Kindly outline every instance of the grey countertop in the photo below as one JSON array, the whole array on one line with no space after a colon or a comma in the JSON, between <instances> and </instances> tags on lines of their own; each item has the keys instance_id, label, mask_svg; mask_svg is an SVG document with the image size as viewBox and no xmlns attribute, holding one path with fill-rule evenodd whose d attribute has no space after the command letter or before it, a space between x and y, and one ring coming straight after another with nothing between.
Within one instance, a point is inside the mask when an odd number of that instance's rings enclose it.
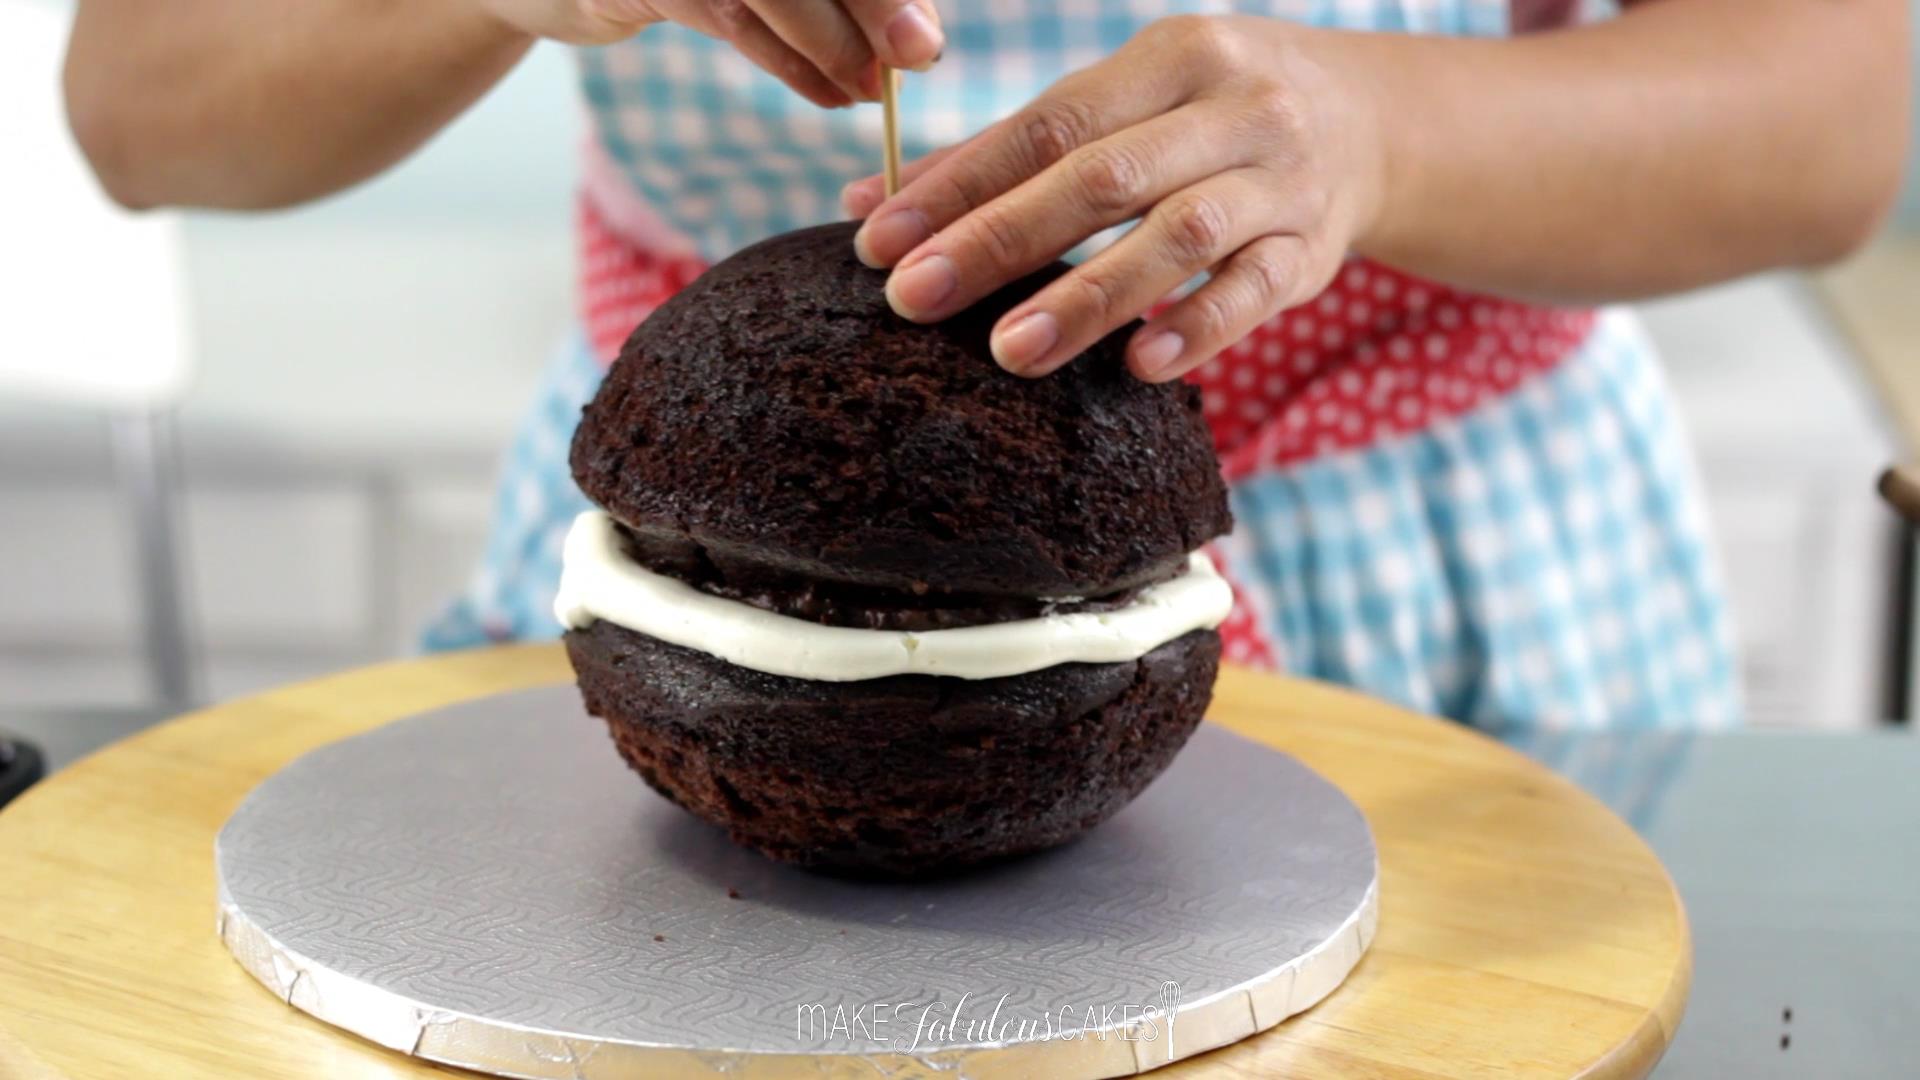
<instances>
[{"instance_id":1,"label":"grey countertop","mask_svg":"<svg viewBox=\"0 0 1920 1080\"><path fill-rule=\"evenodd\" d=\"M1648 733L1534 739L1521 746L1608 802L1646 836L1667 864L1688 908L1695 940L1695 978L1687 1013L1674 1044L1654 1074L1659 1078L1883 1078L1920 1075L1920 834L1920 740L1906 733L1842 734L1746 733L1686 736Z\"/></svg>"}]
</instances>

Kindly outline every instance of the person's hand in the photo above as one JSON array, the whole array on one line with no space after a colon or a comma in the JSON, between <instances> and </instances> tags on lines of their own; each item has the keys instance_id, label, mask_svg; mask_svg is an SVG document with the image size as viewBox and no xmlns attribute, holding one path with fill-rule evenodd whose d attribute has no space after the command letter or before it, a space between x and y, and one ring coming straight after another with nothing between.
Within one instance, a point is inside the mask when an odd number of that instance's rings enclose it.
<instances>
[{"instance_id":1,"label":"person's hand","mask_svg":"<svg viewBox=\"0 0 1920 1080\"><path fill-rule=\"evenodd\" d=\"M886 200L878 177L856 182L844 192L848 211L866 219L855 243L867 264L894 268L886 285L889 302L903 317L929 323L950 316L1108 227L1137 218L1142 222L1107 249L1010 310L993 331L992 348L1002 367L1027 376L1049 373L1201 272L1212 278L1139 329L1128 345L1128 367L1144 380L1172 380L1216 354L1280 310L1316 295L1331 279L1372 213L1384 168L1374 104L1319 51L1333 40L1323 33L1257 17L1177 17L1153 23L1109 59L1061 80L1023 111L904 170L902 190Z\"/></svg>"},{"instance_id":2,"label":"person's hand","mask_svg":"<svg viewBox=\"0 0 1920 1080\"><path fill-rule=\"evenodd\" d=\"M944 42L933 0L481 0L499 18L529 34L576 44L604 44L621 40L654 23L673 21L724 41L815 104L831 107L879 97L878 63L914 70L924 69L938 57Z\"/></svg>"}]
</instances>

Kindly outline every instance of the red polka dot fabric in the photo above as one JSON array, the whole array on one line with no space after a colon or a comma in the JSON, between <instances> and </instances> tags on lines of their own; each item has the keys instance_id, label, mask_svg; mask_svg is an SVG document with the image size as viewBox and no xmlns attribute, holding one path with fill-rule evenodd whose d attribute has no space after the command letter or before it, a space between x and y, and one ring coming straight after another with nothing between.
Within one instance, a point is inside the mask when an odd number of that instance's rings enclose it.
<instances>
[{"instance_id":1,"label":"red polka dot fabric","mask_svg":"<svg viewBox=\"0 0 1920 1080\"><path fill-rule=\"evenodd\" d=\"M610 366L633 329L665 301L697 277L707 267L704 261L692 255L663 257L631 243L613 231L585 198L578 201L577 232L581 312L590 344L604 366Z\"/></svg>"},{"instance_id":2,"label":"red polka dot fabric","mask_svg":"<svg viewBox=\"0 0 1920 1080\"><path fill-rule=\"evenodd\" d=\"M1328 453L1365 447L1387 437L1414 432L1505 393L1530 376L1553 367L1581 343L1593 326L1594 312L1543 307L1453 290L1366 260L1353 260L1315 301L1278 314L1190 376L1202 391L1205 414L1229 482L1267 467L1282 466Z\"/></svg>"},{"instance_id":3,"label":"red polka dot fabric","mask_svg":"<svg viewBox=\"0 0 1920 1080\"><path fill-rule=\"evenodd\" d=\"M1228 482L1330 453L1358 449L1468 411L1561 362L1584 340L1596 321L1593 311L1539 306L1451 289L1366 260L1352 260L1316 300L1277 315L1188 377L1201 389L1204 411ZM603 364L610 364L635 326L706 268L696 256L659 256L622 238L582 199L579 212L582 311L589 340ZM1276 655L1248 604L1241 601L1221 629L1225 657L1239 663L1273 669Z\"/></svg>"}]
</instances>

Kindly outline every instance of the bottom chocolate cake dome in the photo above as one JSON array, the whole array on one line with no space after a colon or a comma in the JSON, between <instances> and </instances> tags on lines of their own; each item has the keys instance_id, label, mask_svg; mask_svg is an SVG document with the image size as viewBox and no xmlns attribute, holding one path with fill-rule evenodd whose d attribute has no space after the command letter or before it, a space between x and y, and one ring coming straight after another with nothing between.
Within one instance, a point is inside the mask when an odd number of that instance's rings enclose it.
<instances>
[{"instance_id":1,"label":"bottom chocolate cake dome","mask_svg":"<svg viewBox=\"0 0 1920 1080\"><path fill-rule=\"evenodd\" d=\"M778 236L722 262L653 314L633 335L585 414L573 445L574 478L601 509L582 514L567 538L557 612L588 711L607 722L619 753L658 792L764 854L811 868L891 877L939 873L1065 843L1112 816L1166 768L1197 726L1210 699L1231 592L1199 547L1231 524L1195 390L1179 384L1145 385L1124 372L1125 327L1047 379L1023 380L996 367L986 344L992 321L1061 268L1054 267L938 326L914 326L887 309L883 273L859 265L845 224Z\"/></svg>"}]
</instances>

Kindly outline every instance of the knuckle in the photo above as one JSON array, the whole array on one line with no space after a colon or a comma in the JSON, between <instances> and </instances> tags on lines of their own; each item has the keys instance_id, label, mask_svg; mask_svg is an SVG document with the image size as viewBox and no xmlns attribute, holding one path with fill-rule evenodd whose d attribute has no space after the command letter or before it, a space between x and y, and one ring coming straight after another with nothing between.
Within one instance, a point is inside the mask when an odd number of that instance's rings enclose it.
<instances>
[{"instance_id":1,"label":"knuckle","mask_svg":"<svg viewBox=\"0 0 1920 1080\"><path fill-rule=\"evenodd\" d=\"M1332 195L1326 187L1315 184L1306 187L1295 195L1295 211L1304 220L1310 222L1324 221L1333 210Z\"/></svg>"},{"instance_id":2,"label":"knuckle","mask_svg":"<svg viewBox=\"0 0 1920 1080\"><path fill-rule=\"evenodd\" d=\"M1207 32L1205 27L1210 20L1205 16L1197 14L1174 14L1154 21L1144 30L1148 35L1168 43L1181 44L1186 43Z\"/></svg>"},{"instance_id":3,"label":"knuckle","mask_svg":"<svg viewBox=\"0 0 1920 1080\"><path fill-rule=\"evenodd\" d=\"M1075 294L1075 306L1089 322L1103 322L1113 320L1124 291L1119 283L1101 272L1084 268L1070 276Z\"/></svg>"},{"instance_id":4,"label":"knuckle","mask_svg":"<svg viewBox=\"0 0 1920 1080\"><path fill-rule=\"evenodd\" d=\"M1230 294L1224 289L1209 287L1193 294L1191 316L1193 331L1189 339L1210 343L1223 342L1230 335L1238 314Z\"/></svg>"},{"instance_id":5,"label":"knuckle","mask_svg":"<svg viewBox=\"0 0 1920 1080\"><path fill-rule=\"evenodd\" d=\"M1286 85L1273 82L1263 82L1248 92L1248 102L1260 128L1267 135L1297 136L1303 132L1303 119L1296 97Z\"/></svg>"},{"instance_id":6,"label":"knuckle","mask_svg":"<svg viewBox=\"0 0 1920 1080\"><path fill-rule=\"evenodd\" d=\"M1122 47L1126 50L1156 50L1174 47L1181 32L1179 26L1182 20L1194 17L1186 15L1171 15L1152 21L1143 27Z\"/></svg>"},{"instance_id":7,"label":"knuckle","mask_svg":"<svg viewBox=\"0 0 1920 1080\"><path fill-rule=\"evenodd\" d=\"M1257 247L1249 250L1236 261L1236 268L1245 275L1257 301L1263 307L1279 303L1292 286L1294 276L1292 266L1276 254Z\"/></svg>"},{"instance_id":8,"label":"knuckle","mask_svg":"<svg viewBox=\"0 0 1920 1080\"><path fill-rule=\"evenodd\" d=\"M574 32L563 39L571 43L592 45L609 44L631 35L636 22L631 13L609 0L577 0L571 25Z\"/></svg>"},{"instance_id":9,"label":"knuckle","mask_svg":"<svg viewBox=\"0 0 1920 1080\"><path fill-rule=\"evenodd\" d=\"M1189 14L1169 17L1154 24L1165 40L1180 51L1191 63L1228 63L1237 58L1237 40L1229 27L1216 17Z\"/></svg>"},{"instance_id":10,"label":"knuckle","mask_svg":"<svg viewBox=\"0 0 1920 1080\"><path fill-rule=\"evenodd\" d=\"M952 217L974 210L988 200L987 186L979 179L976 171L968 169L937 169L928 174L938 185L938 201L953 209Z\"/></svg>"},{"instance_id":11,"label":"knuckle","mask_svg":"<svg viewBox=\"0 0 1920 1080\"><path fill-rule=\"evenodd\" d=\"M973 226L972 233L989 262L999 267L1013 267L1022 264L1026 246L1024 233L1004 210L996 206L988 205L977 210L972 214Z\"/></svg>"},{"instance_id":12,"label":"knuckle","mask_svg":"<svg viewBox=\"0 0 1920 1080\"><path fill-rule=\"evenodd\" d=\"M1226 209L1216 197L1196 194L1184 194L1169 200L1163 213L1164 230L1174 254L1187 266L1210 264L1216 260L1227 240L1231 220Z\"/></svg>"},{"instance_id":13,"label":"knuckle","mask_svg":"<svg viewBox=\"0 0 1920 1080\"><path fill-rule=\"evenodd\" d=\"M1147 182L1147 173L1133 153L1113 148L1095 147L1084 152L1074 163L1073 173L1086 203L1097 210L1112 212L1131 210L1145 197Z\"/></svg>"},{"instance_id":14,"label":"knuckle","mask_svg":"<svg viewBox=\"0 0 1920 1080\"><path fill-rule=\"evenodd\" d=\"M830 82L821 78L824 74L802 56L791 53L783 53L771 59L767 69L783 81L796 88L811 87L829 92L833 89Z\"/></svg>"},{"instance_id":15,"label":"knuckle","mask_svg":"<svg viewBox=\"0 0 1920 1080\"><path fill-rule=\"evenodd\" d=\"M873 60L873 55L867 43L857 35L848 35L838 42L826 69L836 80L850 85L857 84Z\"/></svg>"},{"instance_id":16,"label":"knuckle","mask_svg":"<svg viewBox=\"0 0 1920 1080\"><path fill-rule=\"evenodd\" d=\"M708 9L708 15L718 29L730 38L745 28L753 17L752 13L745 0L711 0Z\"/></svg>"},{"instance_id":17,"label":"knuckle","mask_svg":"<svg viewBox=\"0 0 1920 1080\"><path fill-rule=\"evenodd\" d=\"M1036 172L1059 161L1088 141L1095 127L1093 119L1086 107L1071 102L1057 101L1035 105L1021 125L1022 141L1032 170Z\"/></svg>"}]
</instances>

